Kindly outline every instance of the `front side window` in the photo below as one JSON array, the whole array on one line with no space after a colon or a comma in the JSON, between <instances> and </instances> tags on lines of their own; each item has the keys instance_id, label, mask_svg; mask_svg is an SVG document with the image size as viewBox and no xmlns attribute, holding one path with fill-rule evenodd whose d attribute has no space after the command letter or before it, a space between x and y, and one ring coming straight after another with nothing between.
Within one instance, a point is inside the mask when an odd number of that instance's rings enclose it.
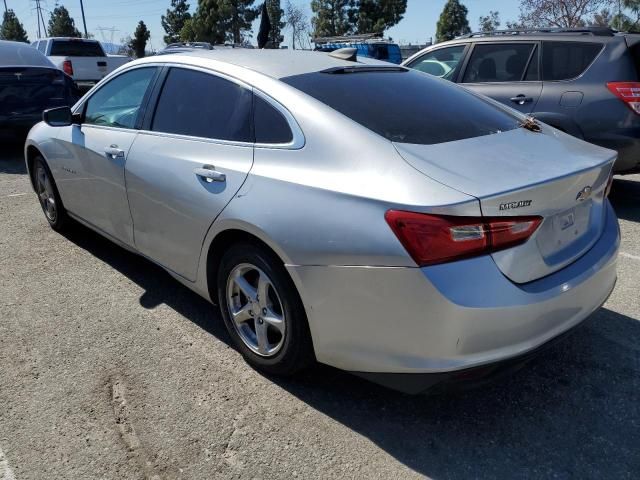
<instances>
[{"instance_id":1,"label":"front side window","mask_svg":"<svg viewBox=\"0 0 640 480\"><path fill-rule=\"evenodd\" d=\"M602 44L572 42L543 42L543 80L548 81L567 80L575 78L581 75L593 61L602 49Z\"/></svg>"},{"instance_id":2,"label":"front side window","mask_svg":"<svg viewBox=\"0 0 640 480\"><path fill-rule=\"evenodd\" d=\"M86 106L84 123L88 124L124 128L134 128L137 117L145 95L156 72L156 67L134 69L124 73L111 80L90 97Z\"/></svg>"},{"instance_id":3,"label":"front side window","mask_svg":"<svg viewBox=\"0 0 640 480\"><path fill-rule=\"evenodd\" d=\"M386 68L375 70L357 67L343 73L334 71L316 72L281 78L282 81L313 97L365 127L393 142L420 144L435 144L487 135L517 128L519 120L514 116L458 86L412 70Z\"/></svg>"},{"instance_id":4,"label":"front side window","mask_svg":"<svg viewBox=\"0 0 640 480\"><path fill-rule=\"evenodd\" d=\"M253 142L251 114L252 108L252 91L230 81L211 74L199 71L177 68L172 68L167 77L157 105L152 124L152 131L231 141Z\"/></svg>"},{"instance_id":5,"label":"front side window","mask_svg":"<svg viewBox=\"0 0 640 480\"><path fill-rule=\"evenodd\" d=\"M513 82L522 81L532 53L536 44L517 43L511 44L501 43L499 44L477 44L474 48L463 78L463 83Z\"/></svg>"},{"instance_id":6,"label":"front side window","mask_svg":"<svg viewBox=\"0 0 640 480\"><path fill-rule=\"evenodd\" d=\"M427 53L409 65L411 68L442 78L449 80L453 80L453 76L459 63L464 55L465 45L459 45L435 50Z\"/></svg>"}]
</instances>

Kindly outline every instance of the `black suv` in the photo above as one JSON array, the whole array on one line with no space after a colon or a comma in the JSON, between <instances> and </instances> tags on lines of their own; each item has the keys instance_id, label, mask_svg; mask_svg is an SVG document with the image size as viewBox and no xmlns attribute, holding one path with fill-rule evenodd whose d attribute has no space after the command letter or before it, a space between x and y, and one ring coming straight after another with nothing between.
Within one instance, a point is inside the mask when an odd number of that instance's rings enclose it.
<instances>
[{"instance_id":1,"label":"black suv","mask_svg":"<svg viewBox=\"0 0 640 480\"><path fill-rule=\"evenodd\" d=\"M462 84L473 91L486 95L563 131L592 143L619 151L619 156L614 168L616 173L640 173L640 34L619 33L607 28L594 28L579 29L554 29L476 33L428 47L406 60L403 65Z\"/></svg>"}]
</instances>

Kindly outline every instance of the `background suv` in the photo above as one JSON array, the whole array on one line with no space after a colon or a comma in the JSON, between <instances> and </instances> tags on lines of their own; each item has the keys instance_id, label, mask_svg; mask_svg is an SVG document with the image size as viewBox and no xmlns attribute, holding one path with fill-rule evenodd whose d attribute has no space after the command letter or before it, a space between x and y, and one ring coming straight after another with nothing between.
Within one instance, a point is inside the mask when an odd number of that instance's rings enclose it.
<instances>
[{"instance_id":1,"label":"background suv","mask_svg":"<svg viewBox=\"0 0 640 480\"><path fill-rule=\"evenodd\" d=\"M406 60L403 65L461 84L474 91L488 96L570 134L595 144L617 150L619 156L614 168L616 173L634 173L640 171L640 34L619 33L605 28L588 28L579 30L498 31L487 33L476 33L428 47Z\"/></svg>"}]
</instances>

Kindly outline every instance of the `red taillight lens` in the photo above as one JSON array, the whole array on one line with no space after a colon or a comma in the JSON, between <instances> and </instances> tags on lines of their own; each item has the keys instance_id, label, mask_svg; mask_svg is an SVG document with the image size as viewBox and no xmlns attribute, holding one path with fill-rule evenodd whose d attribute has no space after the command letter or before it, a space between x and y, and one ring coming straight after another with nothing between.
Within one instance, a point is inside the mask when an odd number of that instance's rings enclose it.
<instances>
[{"instance_id":1,"label":"red taillight lens","mask_svg":"<svg viewBox=\"0 0 640 480\"><path fill-rule=\"evenodd\" d=\"M613 172L612 172L609 177L606 187L605 192L605 198L608 198L612 188L613 182Z\"/></svg>"},{"instance_id":2,"label":"red taillight lens","mask_svg":"<svg viewBox=\"0 0 640 480\"><path fill-rule=\"evenodd\" d=\"M607 86L611 92L628 105L636 114L640 114L640 82L608 82Z\"/></svg>"},{"instance_id":3,"label":"red taillight lens","mask_svg":"<svg viewBox=\"0 0 640 480\"><path fill-rule=\"evenodd\" d=\"M485 254L512 247L525 242L536 230L542 221L542 217L502 217L488 218L441 216L394 210L388 210L385 215L385 219L402 244L418 265L423 266L437 264Z\"/></svg>"},{"instance_id":4,"label":"red taillight lens","mask_svg":"<svg viewBox=\"0 0 640 480\"><path fill-rule=\"evenodd\" d=\"M70 60L65 60L63 63L63 70L67 75L72 76L73 76L74 73L72 63Z\"/></svg>"}]
</instances>

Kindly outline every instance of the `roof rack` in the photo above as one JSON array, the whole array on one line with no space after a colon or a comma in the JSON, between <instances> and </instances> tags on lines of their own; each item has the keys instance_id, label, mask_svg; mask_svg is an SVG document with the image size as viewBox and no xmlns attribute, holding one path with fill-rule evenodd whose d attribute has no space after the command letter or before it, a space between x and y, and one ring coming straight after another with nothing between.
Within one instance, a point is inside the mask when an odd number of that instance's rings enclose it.
<instances>
[{"instance_id":1,"label":"roof rack","mask_svg":"<svg viewBox=\"0 0 640 480\"><path fill-rule=\"evenodd\" d=\"M497 30L485 32L473 32L456 38L468 38L488 36L511 35L542 34L574 34L598 36L613 36L618 32L608 27L595 27L573 28L543 28L517 29Z\"/></svg>"},{"instance_id":2,"label":"roof rack","mask_svg":"<svg viewBox=\"0 0 640 480\"><path fill-rule=\"evenodd\" d=\"M353 42L359 42L372 40L376 40L387 41L378 34L372 33L368 34L346 35L342 36L324 37L316 37L312 39L313 43L318 44L332 43Z\"/></svg>"}]
</instances>

